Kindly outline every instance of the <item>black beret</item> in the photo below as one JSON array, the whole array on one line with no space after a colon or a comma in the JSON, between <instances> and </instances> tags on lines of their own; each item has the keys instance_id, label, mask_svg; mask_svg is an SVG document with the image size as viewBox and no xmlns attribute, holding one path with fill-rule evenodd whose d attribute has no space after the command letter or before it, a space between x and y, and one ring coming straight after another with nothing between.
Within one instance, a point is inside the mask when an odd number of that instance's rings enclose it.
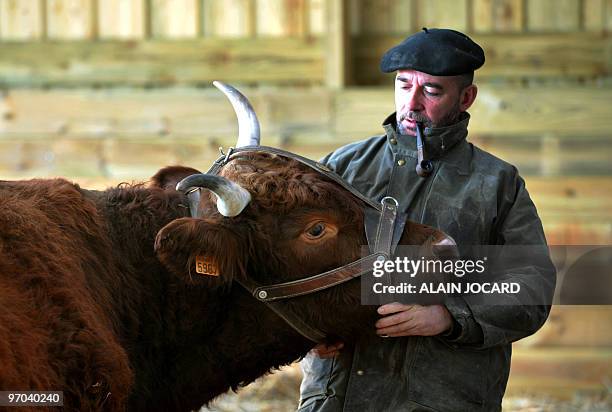
<instances>
[{"instance_id":1,"label":"black beret","mask_svg":"<svg viewBox=\"0 0 612 412\"><path fill-rule=\"evenodd\" d=\"M484 51L481 47L464 34L454 30L446 29L430 29L424 28L421 32L411 35L398 45L386 52L381 61L380 67L382 71L387 73L402 69L411 69L433 75L440 76L452 76L470 73L481 67L485 61Z\"/></svg>"}]
</instances>

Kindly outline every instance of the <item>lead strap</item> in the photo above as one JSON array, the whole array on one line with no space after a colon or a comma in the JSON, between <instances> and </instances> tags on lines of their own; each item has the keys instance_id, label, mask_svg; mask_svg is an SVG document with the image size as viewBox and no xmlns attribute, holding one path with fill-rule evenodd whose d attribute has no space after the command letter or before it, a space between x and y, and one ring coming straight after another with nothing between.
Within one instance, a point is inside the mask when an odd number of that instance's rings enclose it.
<instances>
[{"instance_id":1,"label":"lead strap","mask_svg":"<svg viewBox=\"0 0 612 412\"><path fill-rule=\"evenodd\" d=\"M392 256L392 252L394 229L397 217L398 201L394 198L390 196L382 198L381 203L382 209L375 238L374 249L373 253L383 253L390 257Z\"/></svg>"}]
</instances>

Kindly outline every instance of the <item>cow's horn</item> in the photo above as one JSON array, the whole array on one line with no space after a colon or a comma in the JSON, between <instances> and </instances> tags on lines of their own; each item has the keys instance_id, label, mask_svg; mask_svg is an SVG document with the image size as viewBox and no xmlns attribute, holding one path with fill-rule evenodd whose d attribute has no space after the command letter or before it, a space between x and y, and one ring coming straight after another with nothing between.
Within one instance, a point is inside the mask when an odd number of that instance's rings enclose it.
<instances>
[{"instance_id":1,"label":"cow's horn","mask_svg":"<svg viewBox=\"0 0 612 412\"><path fill-rule=\"evenodd\" d=\"M238 120L239 136L235 147L252 146L260 146L260 125L253 108L247 98L235 88L231 86L218 81L213 81L213 85L225 94L234 108Z\"/></svg>"},{"instance_id":2,"label":"cow's horn","mask_svg":"<svg viewBox=\"0 0 612 412\"><path fill-rule=\"evenodd\" d=\"M205 174L195 174L187 177L180 181L176 186L176 190L186 194L199 188L205 188L214 193L217 199L217 209L223 216L232 217L239 215L251 200L251 196L248 191L236 183L221 176Z\"/></svg>"}]
</instances>

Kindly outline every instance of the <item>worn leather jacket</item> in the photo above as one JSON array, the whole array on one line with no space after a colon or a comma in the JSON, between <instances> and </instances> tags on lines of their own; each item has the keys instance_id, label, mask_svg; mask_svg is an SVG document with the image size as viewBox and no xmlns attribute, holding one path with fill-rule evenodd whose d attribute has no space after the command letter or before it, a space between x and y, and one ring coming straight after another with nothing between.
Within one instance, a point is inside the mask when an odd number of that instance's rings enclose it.
<instances>
[{"instance_id":1,"label":"worn leather jacket","mask_svg":"<svg viewBox=\"0 0 612 412\"><path fill-rule=\"evenodd\" d=\"M501 410L501 402L509 375L512 342L534 333L542 326L548 315L555 285L555 270L547 255L544 264L509 269L509 277L521 284L523 290L545 304L535 305L513 304L510 297L507 305L483 306L470 301L470 297L448 298L445 304L454 319L454 330L449 335L431 337L371 338L345 348L334 359L322 359L310 354L302 362L303 377L299 411L495 411ZM545 245L546 241L536 209L515 167L478 148L466 140L469 114L464 112L458 123L444 128L426 128L424 132L426 154L433 160L434 171L428 178L419 177L415 171L417 155L415 137L396 134L394 113L383 122L385 134L342 147L323 159L324 163L369 197L378 200L385 196L394 196L410 219L439 228L454 238L458 245Z\"/></svg>"}]
</instances>

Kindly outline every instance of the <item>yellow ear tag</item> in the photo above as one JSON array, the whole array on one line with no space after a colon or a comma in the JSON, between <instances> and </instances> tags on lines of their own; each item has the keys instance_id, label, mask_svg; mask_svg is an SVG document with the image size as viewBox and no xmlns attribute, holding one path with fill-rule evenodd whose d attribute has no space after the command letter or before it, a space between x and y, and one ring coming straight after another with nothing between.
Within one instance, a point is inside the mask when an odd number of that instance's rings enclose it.
<instances>
[{"instance_id":1,"label":"yellow ear tag","mask_svg":"<svg viewBox=\"0 0 612 412\"><path fill-rule=\"evenodd\" d=\"M219 276L219 271L217 266L212 257L208 256L196 256L196 272L202 274L210 276Z\"/></svg>"}]
</instances>

